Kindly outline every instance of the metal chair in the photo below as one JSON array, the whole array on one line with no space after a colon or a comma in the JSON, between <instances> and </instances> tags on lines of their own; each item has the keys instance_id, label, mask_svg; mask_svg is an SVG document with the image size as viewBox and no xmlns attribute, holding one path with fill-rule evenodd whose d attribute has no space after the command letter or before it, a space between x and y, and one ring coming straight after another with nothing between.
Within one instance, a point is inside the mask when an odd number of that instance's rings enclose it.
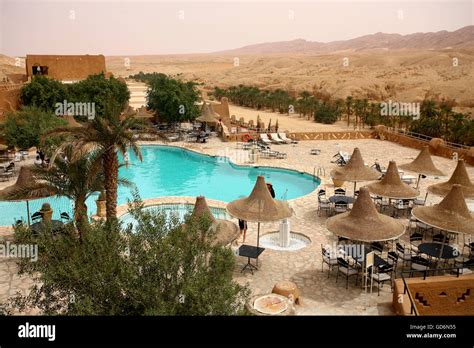
<instances>
[{"instance_id":1,"label":"metal chair","mask_svg":"<svg viewBox=\"0 0 474 348\"><path fill-rule=\"evenodd\" d=\"M379 297L380 293L380 288L383 287L383 283L390 281L391 285L391 289L393 292L393 285L392 276L394 268L390 265L383 265L385 266L375 267L375 271L372 275L372 279L377 282L378 294Z\"/></svg>"},{"instance_id":2,"label":"metal chair","mask_svg":"<svg viewBox=\"0 0 474 348\"><path fill-rule=\"evenodd\" d=\"M346 278L346 289L348 289L348 283L349 279L351 276L355 276L356 280L355 284L357 286L359 274L359 269L353 265L352 265L347 261L342 258L337 258L338 266L338 271L336 277L336 284L337 282L339 273L342 273Z\"/></svg>"},{"instance_id":3,"label":"metal chair","mask_svg":"<svg viewBox=\"0 0 474 348\"><path fill-rule=\"evenodd\" d=\"M342 188L338 188L334 190L334 194L337 196L338 195L345 196L346 194L346 190Z\"/></svg>"},{"instance_id":4,"label":"metal chair","mask_svg":"<svg viewBox=\"0 0 474 348\"><path fill-rule=\"evenodd\" d=\"M322 256L322 273L323 271L324 264L327 264L328 266L328 277L329 279L331 269L338 266L338 264L337 257L336 257L321 244Z\"/></svg>"}]
</instances>

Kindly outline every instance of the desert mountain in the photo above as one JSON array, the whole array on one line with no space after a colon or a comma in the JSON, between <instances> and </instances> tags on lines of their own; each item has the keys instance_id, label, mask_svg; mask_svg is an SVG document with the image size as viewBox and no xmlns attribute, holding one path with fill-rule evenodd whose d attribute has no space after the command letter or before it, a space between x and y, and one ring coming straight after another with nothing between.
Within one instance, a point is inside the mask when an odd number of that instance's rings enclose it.
<instances>
[{"instance_id":1,"label":"desert mountain","mask_svg":"<svg viewBox=\"0 0 474 348\"><path fill-rule=\"evenodd\" d=\"M215 52L221 54L281 54L292 53L307 54L330 53L345 51L353 51L376 50L380 49L387 50L403 50L418 49L429 50L452 49L474 48L474 25L464 27L458 30L450 32L444 30L439 32L417 33L405 35L397 34L376 33L342 41L335 41L327 43L317 42L300 39L286 41L256 44L225 51Z\"/></svg>"}]
</instances>

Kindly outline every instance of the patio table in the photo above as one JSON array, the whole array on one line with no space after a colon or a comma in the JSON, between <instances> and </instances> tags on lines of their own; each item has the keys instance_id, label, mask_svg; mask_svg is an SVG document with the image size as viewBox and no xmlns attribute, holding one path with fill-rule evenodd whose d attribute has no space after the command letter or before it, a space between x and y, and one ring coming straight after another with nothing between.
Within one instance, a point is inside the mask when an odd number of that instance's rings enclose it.
<instances>
[{"instance_id":1,"label":"patio table","mask_svg":"<svg viewBox=\"0 0 474 348\"><path fill-rule=\"evenodd\" d=\"M439 258L441 250L443 244L441 243L423 243L418 246L418 251L427 255L431 257L438 258ZM443 253L442 251L441 259L452 259L458 257L460 253L453 248L452 246L445 244L443 248Z\"/></svg>"},{"instance_id":2,"label":"patio table","mask_svg":"<svg viewBox=\"0 0 474 348\"><path fill-rule=\"evenodd\" d=\"M246 265L242 268L241 272L244 272L248 268L253 275L253 270L258 270L258 267L252 264L251 263L250 259L257 259L261 253L265 250L265 248L252 246L248 245L243 245L239 247L238 251L238 255L240 256L247 257L248 261Z\"/></svg>"},{"instance_id":3,"label":"patio table","mask_svg":"<svg viewBox=\"0 0 474 348\"><path fill-rule=\"evenodd\" d=\"M339 195L336 195L329 197L329 201L333 203L339 202L341 201L347 204L351 204L355 201L354 197L348 196Z\"/></svg>"}]
</instances>

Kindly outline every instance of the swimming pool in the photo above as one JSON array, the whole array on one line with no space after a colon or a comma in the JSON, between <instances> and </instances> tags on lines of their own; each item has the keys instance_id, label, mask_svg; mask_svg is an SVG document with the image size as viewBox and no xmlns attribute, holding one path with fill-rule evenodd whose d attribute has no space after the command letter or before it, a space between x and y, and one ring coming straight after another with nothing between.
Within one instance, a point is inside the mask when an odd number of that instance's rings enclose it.
<instances>
[{"instance_id":1,"label":"swimming pool","mask_svg":"<svg viewBox=\"0 0 474 348\"><path fill-rule=\"evenodd\" d=\"M180 222L184 222L186 215L192 213L194 208L194 204L185 204L187 203L179 204L181 203L171 204L166 203L162 204L147 206L143 209L146 211L153 211L163 213L167 221L170 221L172 217L177 218ZM231 219L224 208L209 207L210 211L216 219L221 219L226 220ZM131 224L134 230L137 224L137 220L129 213L126 213L119 217L119 220L126 225Z\"/></svg>"},{"instance_id":2,"label":"swimming pool","mask_svg":"<svg viewBox=\"0 0 474 348\"><path fill-rule=\"evenodd\" d=\"M277 199L294 199L310 193L321 183L311 175L291 170L266 167L259 167L241 166L233 164L221 157L213 157L177 147L157 145L145 145L141 147L143 162L139 161L132 153L129 157L129 166L120 169L120 176L126 178L135 183L142 199L166 196L194 196L203 195L208 198L228 202L249 194L254 186L257 176L262 175L273 184ZM0 202L0 225L10 225L20 218L26 221L26 202ZM42 203L46 201L50 203L54 211L53 218L58 218L61 212L72 213L72 202L64 197L53 197L30 201L30 214L40 209ZM124 187L119 187L118 196L118 204L125 204L132 196L131 189ZM96 210L96 194L87 201L89 215L93 215Z\"/></svg>"}]
</instances>

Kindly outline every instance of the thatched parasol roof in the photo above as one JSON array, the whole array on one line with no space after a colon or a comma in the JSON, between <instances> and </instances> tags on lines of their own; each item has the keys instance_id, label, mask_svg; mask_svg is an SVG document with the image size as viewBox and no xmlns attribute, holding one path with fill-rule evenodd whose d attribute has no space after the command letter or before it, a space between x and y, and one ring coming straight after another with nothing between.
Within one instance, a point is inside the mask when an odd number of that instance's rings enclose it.
<instances>
[{"instance_id":1,"label":"thatched parasol roof","mask_svg":"<svg viewBox=\"0 0 474 348\"><path fill-rule=\"evenodd\" d=\"M326 223L326 227L332 232L339 236L353 240L367 242L392 240L399 238L404 232L405 226L397 220L391 217L378 213L367 188L362 187L351 211L334 216L329 218Z\"/></svg>"},{"instance_id":2,"label":"thatched parasol roof","mask_svg":"<svg viewBox=\"0 0 474 348\"><path fill-rule=\"evenodd\" d=\"M435 167L430 154L429 146L424 146L418 155L411 163L405 164L400 165L399 168L417 173L419 174L435 176L443 176L445 175L442 171Z\"/></svg>"},{"instance_id":3,"label":"thatched parasol roof","mask_svg":"<svg viewBox=\"0 0 474 348\"><path fill-rule=\"evenodd\" d=\"M468 174L463 160L459 160L455 169L452 175L448 181L441 183L432 185L428 187L428 192L441 196L446 196L452 189L453 185L457 184L461 185L464 197L469 199L470 198L474 198L474 185L471 181Z\"/></svg>"},{"instance_id":4,"label":"thatched parasol roof","mask_svg":"<svg viewBox=\"0 0 474 348\"><path fill-rule=\"evenodd\" d=\"M214 112L211 106L205 102L204 101L201 112L201 116L197 117L196 120L200 122L209 123L217 123L218 121L218 115L214 113Z\"/></svg>"},{"instance_id":5,"label":"thatched parasol roof","mask_svg":"<svg viewBox=\"0 0 474 348\"><path fill-rule=\"evenodd\" d=\"M205 234L210 234L212 238L211 244L215 246L224 246L229 244L239 237L240 233L238 226L234 223L230 221L219 219L216 220L208 206L204 196L198 196L190 219L196 219L205 217L211 221L212 221L211 225L209 229Z\"/></svg>"},{"instance_id":6,"label":"thatched parasol roof","mask_svg":"<svg viewBox=\"0 0 474 348\"><path fill-rule=\"evenodd\" d=\"M470 213L466 204L462 187L457 184L453 184L451 190L441 202L433 206L415 207L412 211L412 215L418 220L430 226L451 232L464 233L474 235L474 215Z\"/></svg>"},{"instance_id":7,"label":"thatched parasol roof","mask_svg":"<svg viewBox=\"0 0 474 348\"><path fill-rule=\"evenodd\" d=\"M12 185L7 187L0 192L0 200L9 201L17 201L32 200L47 197L54 194L45 189L43 190L28 190L24 188L34 188L33 185L35 184L34 179L32 172L32 168L28 166L21 166L20 169L19 175L16 182Z\"/></svg>"},{"instance_id":8,"label":"thatched parasol roof","mask_svg":"<svg viewBox=\"0 0 474 348\"><path fill-rule=\"evenodd\" d=\"M230 202L227 206L227 210L230 215L239 219L252 222L268 222L282 220L288 218L292 215L292 211L287 202L273 199L267 187L263 176L258 176L256 183L251 193L248 197Z\"/></svg>"},{"instance_id":9,"label":"thatched parasol roof","mask_svg":"<svg viewBox=\"0 0 474 348\"><path fill-rule=\"evenodd\" d=\"M399 174L397 166L395 161L390 161L387 171L384 177L378 182L367 185L366 186L371 193L384 197L399 199L410 199L415 198L419 195L417 190L402 182Z\"/></svg>"},{"instance_id":10,"label":"thatched parasol roof","mask_svg":"<svg viewBox=\"0 0 474 348\"><path fill-rule=\"evenodd\" d=\"M350 159L347 164L343 167L332 170L330 174L333 179L344 181L351 181L355 182L362 181L367 181L376 180L380 178L381 174L375 170L366 166L360 152L359 148L355 147L353 153Z\"/></svg>"}]
</instances>

